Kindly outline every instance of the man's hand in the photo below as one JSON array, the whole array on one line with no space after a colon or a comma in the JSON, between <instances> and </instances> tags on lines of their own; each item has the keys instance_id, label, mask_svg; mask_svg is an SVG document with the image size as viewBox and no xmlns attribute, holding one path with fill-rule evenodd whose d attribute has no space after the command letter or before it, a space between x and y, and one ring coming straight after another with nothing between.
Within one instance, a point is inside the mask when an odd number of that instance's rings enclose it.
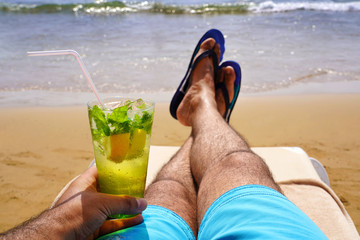
<instances>
[{"instance_id":1,"label":"man's hand","mask_svg":"<svg viewBox=\"0 0 360 240\"><path fill-rule=\"evenodd\" d=\"M118 196L100 193L97 190L97 170L94 165L76 178L56 201L51 209L44 212L36 218L31 220L16 228L5 233L0 239L93 239L105 234L128 227L141 223L143 220L141 213L147 206L145 199L138 199L128 196ZM132 218L124 220L107 220L107 217L114 214L140 214Z\"/></svg>"}]
</instances>

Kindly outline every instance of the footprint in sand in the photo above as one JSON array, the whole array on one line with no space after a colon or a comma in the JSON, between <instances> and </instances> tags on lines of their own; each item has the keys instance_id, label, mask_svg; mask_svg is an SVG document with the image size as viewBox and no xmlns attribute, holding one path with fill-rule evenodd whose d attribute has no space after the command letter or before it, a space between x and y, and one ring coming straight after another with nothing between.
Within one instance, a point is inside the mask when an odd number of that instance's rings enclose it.
<instances>
[{"instance_id":1,"label":"footprint in sand","mask_svg":"<svg viewBox=\"0 0 360 240\"><path fill-rule=\"evenodd\" d=\"M53 149L52 152L59 153L69 157L72 157L76 159L80 159L88 161L94 158L92 152L84 150L74 149L60 148L56 148L58 149Z\"/></svg>"},{"instance_id":2,"label":"footprint in sand","mask_svg":"<svg viewBox=\"0 0 360 240\"><path fill-rule=\"evenodd\" d=\"M28 151L24 151L26 152L20 152L12 155L12 156L26 158L34 158L38 159L43 157L42 156L38 154Z\"/></svg>"},{"instance_id":3,"label":"footprint in sand","mask_svg":"<svg viewBox=\"0 0 360 240\"><path fill-rule=\"evenodd\" d=\"M339 197L341 202L345 205L343 206L349 206L350 204L350 202L344 197L340 195Z\"/></svg>"}]
</instances>

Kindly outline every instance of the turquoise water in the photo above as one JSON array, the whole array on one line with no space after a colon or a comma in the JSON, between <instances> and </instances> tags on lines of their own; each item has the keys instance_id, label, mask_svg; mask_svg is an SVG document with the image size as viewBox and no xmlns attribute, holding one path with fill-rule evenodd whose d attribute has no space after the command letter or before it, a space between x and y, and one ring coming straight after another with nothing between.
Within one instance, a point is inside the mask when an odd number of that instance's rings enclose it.
<instances>
[{"instance_id":1,"label":"turquoise water","mask_svg":"<svg viewBox=\"0 0 360 240\"><path fill-rule=\"evenodd\" d=\"M237 60L242 67L243 75L242 94L264 94L281 92L291 94L312 92L360 92L360 1L313 1L309 0L295 1L290 0L278 1L212 1L165 1L125 1L121 2L73 0L41 1L22 1L0 1L0 106L14 105L72 104L81 102L91 96L90 89L76 61L71 56L35 57L27 57L26 51L43 50L74 49L81 55L100 93L104 95L144 95L162 101L169 100L186 70L190 57L199 38L210 28L219 28L226 37L226 51L223 60Z\"/></svg>"}]
</instances>

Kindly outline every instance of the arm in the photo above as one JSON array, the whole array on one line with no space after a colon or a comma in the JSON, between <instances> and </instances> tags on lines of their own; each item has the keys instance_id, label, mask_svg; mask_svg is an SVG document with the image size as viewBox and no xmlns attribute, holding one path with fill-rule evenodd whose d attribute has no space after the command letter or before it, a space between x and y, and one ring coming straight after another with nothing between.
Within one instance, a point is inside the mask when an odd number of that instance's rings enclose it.
<instances>
[{"instance_id":1,"label":"arm","mask_svg":"<svg viewBox=\"0 0 360 240\"><path fill-rule=\"evenodd\" d=\"M128 196L118 196L105 194L97 192L96 186L97 172L96 167L91 167L72 182L69 187L56 202L53 208L45 211L35 218L29 220L23 224L0 235L0 239L93 239L99 236L124 228L138 224L143 220L141 214L128 220L106 220L108 215L117 214L137 214L142 212L147 206L145 199L138 199Z\"/></svg>"}]
</instances>

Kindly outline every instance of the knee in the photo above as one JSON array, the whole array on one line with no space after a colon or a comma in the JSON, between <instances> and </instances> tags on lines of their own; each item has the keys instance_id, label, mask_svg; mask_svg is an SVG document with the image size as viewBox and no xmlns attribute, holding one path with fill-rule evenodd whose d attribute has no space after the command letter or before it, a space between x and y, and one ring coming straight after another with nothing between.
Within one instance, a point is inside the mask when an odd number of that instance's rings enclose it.
<instances>
[{"instance_id":1,"label":"knee","mask_svg":"<svg viewBox=\"0 0 360 240\"><path fill-rule=\"evenodd\" d=\"M271 174L268 167L261 157L260 157L253 152L251 151L238 151L230 154L226 156L218 162L220 166L218 166L219 168L224 169L241 169L242 172L245 169L257 172L267 173Z\"/></svg>"},{"instance_id":2,"label":"knee","mask_svg":"<svg viewBox=\"0 0 360 240\"><path fill-rule=\"evenodd\" d=\"M225 157L222 162L223 171L227 171L233 174L239 174L243 176L246 184L257 184L267 186L281 193L282 193L281 189L275 181L270 170L268 166L263 159L252 151L245 152L236 152Z\"/></svg>"},{"instance_id":3,"label":"knee","mask_svg":"<svg viewBox=\"0 0 360 240\"><path fill-rule=\"evenodd\" d=\"M240 186L244 185L255 184L267 186L281 192L280 188L278 186L275 182L269 169L265 162L259 156L254 153L250 151L244 152L235 152L230 154L226 156L211 167L206 171L203 180L210 186L218 185L220 189L220 193L224 187L228 190Z\"/></svg>"},{"instance_id":4,"label":"knee","mask_svg":"<svg viewBox=\"0 0 360 240\"><path fill-rule=\"evenodd\" d=\"M177 181L170 179L162 179L156 181L149 185L145 192L145 198L162 200L167 199L177 199L177 201L184 202L188 202L192 203L196 202L196 194L194 197L194 194L189 191L184 185Z\"/></svg>"},{"instance_id":5,"label":"knee","mask_svg":"<svg viewBox=\"0 0 360 240\"><path fill-rule=\"evenodd\" d=\"M196 194L192 194L180 183L174 180L170 180L162 179L153 183L146 189L145 193L145 197L149 205L154 205L161 206L165 208L174 212L186 221L195 234L197 230L196 221Z\"/></svg>"}]
</instances>

